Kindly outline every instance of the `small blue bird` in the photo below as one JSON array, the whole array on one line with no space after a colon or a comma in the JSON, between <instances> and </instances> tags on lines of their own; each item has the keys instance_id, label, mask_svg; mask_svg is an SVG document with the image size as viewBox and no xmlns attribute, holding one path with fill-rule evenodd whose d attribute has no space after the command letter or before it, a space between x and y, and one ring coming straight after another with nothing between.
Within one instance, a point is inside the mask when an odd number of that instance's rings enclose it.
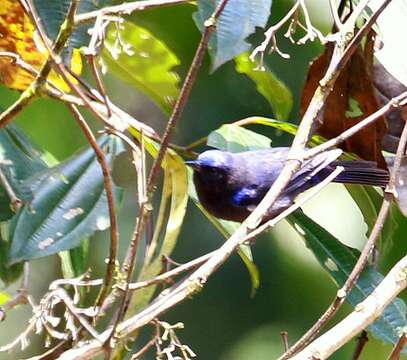
<instances>
[{"instance_id":1,"label":"small blue bird","mask_svg":"<svg viewBox=\"0 0 407 360\"><path fill-rule=\"evenodd\" d=\"M216 217L227 220L242 222L261 201L280 173L287 158L289 147L278 147L264 150L247 151L239 153L234 153L217 150L210 150L200 154L197 160L185 162L194 169L193 179L198 196L201 203L207 211ZM341 150L335 149L320 154L304 162L301 168L293 177L287 187L267 213L266 220L276 216L292 204L296 196L321 182L335 170L336 166L343 166L344 170L334 179L335 182L342 183L368 185L385 187L389 179L388 171L377 168L376 162L364 161L335 161L341 155Z\"/></svg>"}]
</instances>

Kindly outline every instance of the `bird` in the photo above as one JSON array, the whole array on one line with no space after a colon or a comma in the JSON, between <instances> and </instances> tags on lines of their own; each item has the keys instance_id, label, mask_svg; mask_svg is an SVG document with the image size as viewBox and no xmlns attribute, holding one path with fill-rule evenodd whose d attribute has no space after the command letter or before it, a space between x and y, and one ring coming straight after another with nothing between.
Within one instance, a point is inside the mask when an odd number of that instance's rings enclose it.
<instances>
[{"instance_id":1,"label":"bird","mask_svg":"<svg viewBox=\"0 0 407 360\"><path fill-rule=\"evenodd\" d=\"M243 222L260 202L280 174L288 155L290 147L277 147L258 150L251 150L235 153L219 150L208 150L200 154L195 160L185 162L193 169L193 180L200 203L209 213L218 218L238 222ZM387 170L378 168L376 162L361 160L355 160L341 161L336 159L343 153L341 149L333 149L321 153L303 162L300 169L294 175L287 186L264 216L263 222L276 216L293 204L296 197L301 193L311 188L321 182L334 171L337 166L343 166L343 170L333 181L339 183L367 185L385 187L389 180L389 174Z\"/></svg>"}]
</instances>

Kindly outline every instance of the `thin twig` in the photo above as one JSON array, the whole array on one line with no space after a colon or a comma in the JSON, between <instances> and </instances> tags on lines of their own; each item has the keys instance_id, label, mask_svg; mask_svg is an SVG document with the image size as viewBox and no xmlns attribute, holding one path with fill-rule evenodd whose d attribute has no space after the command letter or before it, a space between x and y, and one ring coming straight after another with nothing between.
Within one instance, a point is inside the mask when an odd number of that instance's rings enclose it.
<instances>
[{"instance_id":1,"label":"thin twig","mask_svg":"<svg viewBox=\"0 0 407 360\"><path fill-rule=\"evenodd\" d=\"M362 302L358 304L354 311L325 333L315 340L303 350L290 359L295 360L327 359L332 353L338 349L373 322L380 316L388 305L394 300L397 295L407 287L407 255L395 265L370 295Z\"/></svg>"},{"instance_id":2,"label":"thin twig","mask_svg":"<svg viewBox=\"0 0 407 360\"><path fill-rule=\"evenodd\" d=\"M351 273L342 287L338 290L336 298L318 320L285 354L278 359L283 360L287 359L311 342L313 338L317 335L322 328L336 313L344 302L360 275L366 265L371 254L380 235L394 198L396 180L400 169L402 156L405 150L407 141L407 121L402 132L400 139L393 167L390 176L389 183L385 191L384 199L377 218L367 241Z\"/></svg>"},{"instance_id":3,"label":"thin twig","mask_svg":"<svg viewBox=\"0 0 407 360\"><path fill-rule=\"evenodd\" d=\"M138 1L135 1L113 6L105 7L99 10L92 11L87 13L80 14L75 17L75 24L78 25L95 19L101 17L108 15L129 15L135 11L152 9L154 8L185 3L187 3L191 0L147 0L142 2Z\"/></svg>"},{"instance_id":4,"label":"thin twig","mask_svg":"<svg viewBox=\"0 0 407 360\"><path fill-rule=\"evenodd\" d=\"M288 338L288 332L286 331L281 331L280 333L280 337L281 335L284 351L287 351L289 347Z\"/></svg>"},{"instance_id":5,"label":"thin twig","mask_svg":"<svg viewBox=\"0 0 407 360\"><path fill-rule=\"evenodd\" d=\"M60 58L57 51L56 53L50 45L44 29L42 25L41 21L33 4L32 5L32 0L26 0L30 11L29 16L30 16L41 39L49 54L50 62L50 66L54 66L56 70L61 76L65 82L80 98L86 106L95 116L103 121L108 123L108 119L94 106L93 107L93 102L95 95L91 93L85 93L82 88L72 81L71 74L70 70L67 69L64 63ZM70 29L72 26L73 16L69 16L70 22L66 21L61 27L62 29L66 28ZM66 33L61 31L64 35Z\"/></svg>"},{"instance_id":6,"label":"thin twig","mask_svg":"<svg viewBox=\"0 0 407 360\"><path fill-rule=\"evenodd\" d=\"M403 333L400 337L399 340L393 349L388 359L389 360L398 360L400 359L400 355L404 348L407 343L407 335L406 331L403 331Z\"/></svg>"},{"instance_id":7,"label":"thin twig","mask_svg":"<svg viewBox=\"0 0 407 360\"><path fill-rule=\"evenodd\" d=\"M301 207L312 198L317 195L320 191L333 181L345 168L338 166L333 172L322 181L307 192L304 195L288 208L272 219L269 220L248 234L245 238L245 242L252 241L258 236L262 233L275 226L276 224Z\"/></svg>"},{"instance_id":8,"label":"thin twig","mask_svg":"<svg viewBox=\"0 0 407 360\"><path fill-rule=\"evenodd\" d=\"M112 115L112 111L110 107L109 100L106 94L105 87L102 80L95 61L95 56L93 55L88 55L87 57L89 64L90 64L93 75L96 80L97 85L100 93L106 106L107 114L107 115L109 119Z\"/></svg>"},{"instance_id":9,"label":"thin twig","mask_svg":"<svg viewBox=\"0 0 407 360\"><path fill-rule=\"evenodd\" d=\"M33 83L20 95L19 99L0 114L0 128L2 128L12 121L14 117L24 109L37 95L43 87L52 68L52 56L49 54L47 59L41 69ZM79 2L78 0L73 0L70 5L67 15L65 23L67 26L61 29L56 40L52 50L55 54L59 54L68 39L69 36L72 31L73 18ZM30 6L29 0L23 7Z\"/></svg>"},{"instance_id":10,"label":"thin twig","mask_svg":"<svg viewBox=\"0 0 407 360\"><path fill-rule=\"evenodd\" d=\"M102 304L113 283L113 279L115 271L118 247L118 238L119 236L118 232L117 217L115 207L113 189L113 182L110 173L109 166L104 153L98 144L91 130L82 115L75 105L69 105L68 106L82 130L89 143L95 152L98 163L99 162L103 175L103 181L106 194L109 212L110 228L110 253L105 276L104 283L98 297L97 303L98 307Z\"/></svg>"},{"instance_id":11,"label":"thin twig","mask_svg":"<svg viewBox=\"0 0 407 360\"><path fill-rule=\"evenodd\" d=\"M407 104L407 91L390 100L389 102L378 110L367 117L355 125L346 130L336 137L329 140L307 151L304 156L305 159L309 159L323 152L335 147L343 142L358 132L381 118L382 116L394 111Z\"/></svg>"},{"instance_id":12,"label":"thin twig","mask_svg":"<svg viewBox=\"0 0 407 360\"><path fill-rule=\"evenodd\" d=\"M363 330L360 335L357 339L357 342L356 347L352 356L352 360L357 360L359 359L362 352L369 339L368 336L367 331Z\"/></svg>"},{"instance_id":13,"label":"thin twig","mask_svg":"<svg viewBox=\"0 0 407 360\"><path fill-rule=\"evenodd\" d=\"M176 305L200 290L210 276L238 247L249 233L253 229L261 222L269 207L273 204L289 182L294 173L299 169L302 162L302 156L313 124L327 97L340 70L336 65L343 54L340 50L345 45L341 43L326 74L323 85L318 88L300 125L299 130L294 140L292 150L282 172L272 187L261 202L246 220L224 244L218 249L217 253L183 281L167 289L143 310L118 325L117 332L122 339L149 322L160 314ZM65 359L75 357L81 359L94 356L102 351L100 344L92 341L80 348L67 351L60 358ZM111 332L107 330L101 335L107 339ZM357 43L347 50L351 54L356 48ZM351 26L348 21L347 26Z\"/></svg>"},{"instance_id":14,"label":"thin twig","mask_svg":"<svg viewBox=\"0 0 407 360\"><path fill-rule=\"evenodd\" d=\"M14 190L3 171L3 170L0 165L0 183L3 188L8 196L10 200L10 206L11 210L15 213L21 208L23 202L22 201L17 195Z\"/></svg>"},{"instance_id":15,"label":"thin twig","mask_svg":"<svg viewBox=\"0 0 407 360\"><path fill-rule=\"evenodd\" d=\"M140 360L142 355L144 355L151 347L155 345L157 346L161 336L160 333L160 324L158 320L154 321L155 328L155 332L151 340L140 349L137 353L133 354L132 355L131 360Z\"/></svg>"},{"instance_id":16,"label":"thin twig","mask_svg":"<svg viewBox=\"0 0 407 360\"><path fill-rule=\"evenodd\" d=\"M334 22L335 26L337 30L340 30L342 26L342 23L339 17L335 0L329 0L329 3L331 12Z\"/></svg>"},{"instance_id":17,"label":"thin twig","mask_svg":"<svg viewBox=\"0 0 407 360\"><path fill-rule=\"evenodd\" d=\"M17 290L17 294L13 298L8 301L2 306L0 308L0 322L6 318L6 313L10 310L16 306L29 303L28 298L28 290L30 270L30 265L29 261L25 261L23 267L23 275L22 282L20 287L21 288Z\"/></svg>"},{"instance_id":18,"label":"thin twig","mask_svg":"<svg viewBox=\"0 0 407 360\"><path fill-rule=\"evenodd\" d=\"M161 164L168 147L170 138L181 115L184 109L202 63L211 35L215 29L217 20L229 0L222 0L217 6L211 17L204 23L205 27L201 39L190 67L185 79L178 98L175 104L172 112L161 140L160 147L149 174L147 184L147 200L141 204L136 228L124 261L123 268L127 276L126 284L130 284L134 269L137 249L147 218L151 214L150 205L150 200L157 181ZM112 335L118 323L122 320L127 309L130 299L128 292L126 292L119 309L116 324L113 328Z\"/></svg>"},{"instance_id":19,"label":"thin twig","mask_svg":"<svg viewBox=\"0 0 407 360\"><path fill-rule=\"evenodd\" d=\"M270 42L273 43L271 47L270 52L275 51L283 58L287 58L290 56L287 54L285 54L280 51L277 45L275 34L296 12L300 5L300 0L297 0L291 8L281 20L267 29L264 34L265 38L263 42L252 51L250 58L253 61L258 54L260 54L260 67L264 62L264 54Z\"/></svg>"},{"instance_id":20,"label":"thin twig","mask_svg":"<svg viewBox=\"0 0 407 360\"><path fill-rule=\"evenodd\" d=\"M133 291L158 283L167 281L178 275L194 268L200 265L206 261L213 256L214 256L217 250L216 250L190 261L164 273L159 275L152 279L129 284L129 291Z\"/></svg>"},{"instance_id":21,"label":"thin twig","mask_svg":"<svg viewBox=\"0 0 407 360\"><path fill-rule=\"evenodd\" d=\"M57 297L63 301L67 309L70 313L80 324L93 338L101 342L99 338L99 334L97 332L92 326L84 317L80 315L77 308L74 303L71 299L66 291L62 288L57 288L59 289L54 290L52 294Z\"/></svg>"},{"instance_id":22,"label":"thin twig","mask_svg":"<svg viewBox=\"0 0 407 360\"><path fill-rule=\"evenodd\" d=\"M156 344L156 338L154 337L148 342L138 351L132 355L131 360L137 360L141 359L141 355L142 356L152 347Z\"/></svg>"},{"instance_id":23,"label":"thin twig","mask_svg":"<svg viewBox=\"0 0 407 360\"><path fill-rule=\"evenodd\" d=\"M149 194L154 187L159 174L159 170L166 151L167 149L170 138L177 123L182 114L188 99L197 75L202 63L209 40L216 26L216 21L228 1L229 0L222 0L219 4L213 15L209 19L205 21L205 28L199 44L185 80L168 122L160 143L160 148L150 171L148 179L148 186L147 190Z\"/></svg>"}]
</instances>

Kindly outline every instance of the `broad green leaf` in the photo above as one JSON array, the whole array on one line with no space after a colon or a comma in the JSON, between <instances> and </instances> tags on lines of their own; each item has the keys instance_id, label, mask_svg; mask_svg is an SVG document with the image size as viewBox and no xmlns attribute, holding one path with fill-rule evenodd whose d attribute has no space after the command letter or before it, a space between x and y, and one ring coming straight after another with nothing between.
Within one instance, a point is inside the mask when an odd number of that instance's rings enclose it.
<instances>
[{"instance_id":1,"label":"broad green leaf","mask_svg":"<svg viewBox=\"0 0 407 360\"><path fill-rule=\"evenodd\" d=\"M98 230L105 230L110 226L106 196L104 189L102 172L93 150L89 148L83 152L44 172L39 176L35 176L24 181L24 187L31 189L33 197L31 201L27 203L11 221L9 236L11 240L11 248L9 256L10 264L23 260L42 257L73 248L79 245L81 240L91 235ZM121 140L111 136L102 136L98 142L105 152L108 163L111 167L115 156L124 150ZM119 200L121 192L118 188L114 187L116 202Z\"/></svg>"},{"instance_id":2,"label":"broad green leaf","mask_svg":"<svg viewBox=\"0 0 407 360\"><path fill-rule=\"evenodd\" d=\"M258 91L269 103L272 108L277 119L282 120L287 119L292 109L293 103L293 98L291 92L285 84L271 71L265 66L261 69L259 68L259 64L251 61L247 52L235 57L236 69L239 73L247 75L256 85Z\"/></svg>"},{"instance_id":3,"label":"broad green leaf","mask_svg":"<svg viewBox=\"0 0 407 360\"><path fill-rule=\"evenodd\" d=\"M151 33L145 29L129 22L124 22L119 29L114 26L110 26L102 57L104 62L107 66L110 73L122 80L130 84L147 95L161 107L164 112L169 113L179 93L179 77L172 69L181 63L176 56L164 43L158 39Z\"/></svg>"},{"instance_id":4,"label":"broad green leaf","mask_svg":"<svg viewBox=\"0 0 407 360\"><path fill-rule=\"evenodd\" d=\"M268 137L262 135L233 124L225 124L218 129L210 133L207 140L207 145L222 150L232 152L238 152L250 150L257 150L270 147L271 141Z\"/></svg>"},{"instance_id":5,"label":"broad green leaf","mask_svg":"<svg viewBox=\"0 0 407 360\"><path fill-rule=\"evenodd\" d=\"M327 231L299 210L288 218L289 221L300 235L303 237L307 246L313 253L321 265L331 276L337 285L341 287L349 276L360 255L359 251L346 246L338 240ZM407 326L406 313L406 305L401 299L397 298L387 307L380 317L372 324L368 328L374 336L386 342L395 344L399 339L402 329ZM346 299L352 304L350 305L355 306L365 299L375 288L382 281L383 276L375 270L373 266L368 265L361 274L357 282Z\"/></svg>"},{"instance_id":6,"label":"broad green leaf","mask_svg":"<svg viewBox=\"0 0 407 360\"><path fill-rule=\"evenodd\" d=\"M17 196L22 197L22 200L25 200L25 194L20 192L19 185L21 181L47 168L47 166L41 158L42 154L29 140L19 128L14 125L10 125L0 130L0 168L7 180L9 184L13 189ZM12 217L13 213L10 208L10 199L3 187L0 187L0 221L6 220Z\"/></svg>"},{"instance_id":7,"label":"broad green leaf","mask_svg":"<svg viewBox=\"0 0 407 360\"><path fill-rule=\"evenodd\" d=\"M250 1L242 0L232 0L227 3L216 24L216 28L209 42L209 50L212 60L212 69L215 70L220 66L240 54L250 49L250 45L246 40L248 36L254 33L256 27L263 28L266 24L270 14L272 0L254 0ZM220 0L198 0L198 10L194 15L194 20L202 33L205 23L213 13Z\"/></svg>"},{"instance_id":8,"label":"broad green leaf","mask_svg":"<svg viewBox=\"0 0 407 360\"><path fill-rule=\"evenodd\" d=\"M11 296L7 293L3 291L0 291L0 306L4 305L7 302L11 299Z\"/></svg>"},{"instance_id":9,"label":"broad green leaf","mask_svg":"<svg viewBox=\"0 0 407 360\"><path fill-rule=\"evenodd\" d=\"M38 13L42 24L47 34L51 39L55 40L59 32L61 26L65 19L72 0L32 0ZM89 44L90 36L88 31L92 26L92 24L86 24L78 27L71 35L68 42L68 49L83 47ZM79 14L89 12L95 10L113 3L113 0L80 0L77 12Z\"/></svg>"}]
</instances>

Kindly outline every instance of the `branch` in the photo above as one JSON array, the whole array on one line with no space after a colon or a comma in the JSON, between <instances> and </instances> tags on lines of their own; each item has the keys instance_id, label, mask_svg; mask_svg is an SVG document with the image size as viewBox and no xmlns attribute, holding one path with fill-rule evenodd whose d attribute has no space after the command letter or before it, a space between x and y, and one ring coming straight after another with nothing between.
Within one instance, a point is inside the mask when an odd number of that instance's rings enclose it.
<instances>
[{"instance_id":1,"label":"branch","mask_svg":"<svg viewBox=\"0 0 407 360\"><path fill-rule=\"evenodd\" d=\"M210 38L216 27L216 23L228 0L222 0L217 6L209 19L204 22L205 27L200 41L178 97L161 140L160 147L152 166L147 180L146 199L140 206L139 214L135 230L125 257L122 269L126 275L126 289L115 320L112 332L113 336L116 327L123 318L129 305L131 298L128 292L128 285L131 281L133 275L135 264L137 248L146 222L151 213L150 206L151 199L155 189L156 182L158 178L160 168L169 144L170 138L180 117L185 107L203 60Z\"/></svg>"},{"instance_id":2,"label":"branch","mask_svg":"<svg viewBox=\"0 0 407 360\"><path fill-rule=\"evenodd\" d=\"M389 183L386 189L382 205L377 218L370 235L351 273L342 288L338 290L336 298L331 304L325 312L311 328L284 354L278 360L283 360L287 359L312 341L322 328L336 313L342 305L356 282L367 263L370 255L373 250L382 230L396 192L395 187L396 181L401 165L401 160L406 148L407 140L407 122L406 122L401 135L393 167L390 176Z\"/></svg>"},{"instance_id":3,"label":"branch","mask_svg":"<svg viewBox=\"0 0 407 360\"><path fill-rule=\"evenodd\" d=\"M399 340L396 345L393 349L388 359L389 360L398 360L400 359L400 355L404 348L404 347L407 343L407 335L405 330L404 330L402 335L401 335Z\"/></svg>"},{"instance_id":4,"label":"branch","mask_svg":"<svg viewBox=\"0 0 407 360\"><path fill-rule=\"evenodd\" d=\"M15 306L29 303L29 298L28 290L30 271L30 265L28 261L25 261L23 267L23 277L21 285L16 294L13 298L8 301L2 306L0 308L0 322L5 320L7 311L12 310Z\"/></svg>"},{"instance_id":5,"label":"branch","mask_svg":"<svg viewBox=\"0 0 407 360\"><path fill-rule=\"evenodd\" d=\"M361 130L378 120L383 116L407 104L407 91L390 100L387 104L358 123L345 131L336 137L329 140L320 145L308 150L304 156L304 159L308 159L313 157L323 152L335 147L343 142Z\"/></svg>"},{"instance_id":6,"label":"branch","mask_svg":"<svg viewBox=\"0 0 407 360\"><path fill-rule=\"evenodd\" d=\"M37 95L43 87L52 68L53 59L51 54L49 53L47 60L46 60L36 78L30 86L22 93L17 101L0 114L0 128L4 127L13 120L13 118L25 108ZM65 22L66 26L62 27L59 33L52 50L55 54L59 54L62 50L72 31L73 27L73 18L79 2L78 0L73 0L69 8ZM30 2L25 3L25 1L19 0L24 9L32 9Z\"/></svg>"},{"instance_id":7,"label":"branch","mask_svg":"<svg viewBox=\"0 0 407 360\"><path fill-rule=\"evenodd\" d=\"M173 269L159 275L152 279L129 284L129 290L133 291L155 284L166 281L180 274L196 267L200 265L216 254L216 250L209 253L192 260Z\"/></svg>"},{"instance_id":8,"label":"branch","mask_svg":"<svg viewBox=\"0 0 407 360\"><path fill-rule=\"evenodd\" d=\"M117 260L118 238L119 236L118 232L117 217L115 207L113 189L113 182L110 173L109 166L104 153L98 144L91 130L82 115L75 105L68 105L69 108L75 118L96 155L97 160L99 163L102 170L104 186L106 194L109 212L110 228L110 253L105 276L104 283L98 297L97 304L99 307L105 298L113 283L113 279Z\"/></svg>"},{"instance_id":9,"label":"branch","mask_svg":"<svg viewBox=\"0 0 407 360\"><path fill-rule=\"evenodd\" d=\"M102 17L108 15L129 15L136 11L156 8L165 6L185 3L189 3L189 0L147 0L143 1L135 1L113 6L105 7L101 9L86 13L75 16L75 25L77 25L94 20L98 17Z\"/></svg>"},{"instance_id":10,"label":"branch","mask_svg":"<svg viewBox=\"0 0 407 360\"><path fill-rule=\"evenodd\" d=\"M335 351L377 319L398 294L407 287L407 255L395 265L383 280L376 288L364 301L358 304L353 312L323 335L318 338L311 344L292 358L292 360L319 359L326 359Z\"/></svg>"},{"instance_id":11,"label":"branch","mask_svg":"<svg viewBox=\"0 0 407 360\"><path fill-rule=\"evenodd\" d=\"M365 346L369 340L367 333L365 330L363 330L357 339L357 343L356 347L352 356L352 360L358 360L360 357L363 350Z\"/></svg>"},{"instance_id":12,"label":"branch","mask_svg":"<svg viewBox=\"0 0 407 360\"><path fill-rule=\"evenodd\" d=\"M256 228L260 224L266 213L268 208L273 204L290 181L294 173L301 167L305 146L309 138L312 126L324 104L341 69L357 47L362 38L360 30L354 41L344 50L345 44L342 42L336 45L333 58L323 80L313 97L301 123L289 154L288 159L281 173L262 201L245 221L225 243L218 249L217 253L206 262L185 280L168 289L158 297L146 308L118 325L117 330L118 336L122 338L143 326L162 313L176 305L200 290L206 282L209 276L241 245L252 229ZM62 359L76 358L81 359L97 355L102 351L100 343L92 341L86 345L78 349L69 350L62 355ZM175 122L169 121L166 133L168 137L163 139L161 150L161 159L157 158L156 163L149 175L154 174L164 154L163 148L167 147L168 138L177 119L175 116ZM346 29L355 25L348 18ZM108 330L102 334L106 339L111 335ZM177 103L183 105L182 95ZM345 35L344 42L348 42ZM366 3L366 0L359 4Z\"/></svg>"}]
</instances>

